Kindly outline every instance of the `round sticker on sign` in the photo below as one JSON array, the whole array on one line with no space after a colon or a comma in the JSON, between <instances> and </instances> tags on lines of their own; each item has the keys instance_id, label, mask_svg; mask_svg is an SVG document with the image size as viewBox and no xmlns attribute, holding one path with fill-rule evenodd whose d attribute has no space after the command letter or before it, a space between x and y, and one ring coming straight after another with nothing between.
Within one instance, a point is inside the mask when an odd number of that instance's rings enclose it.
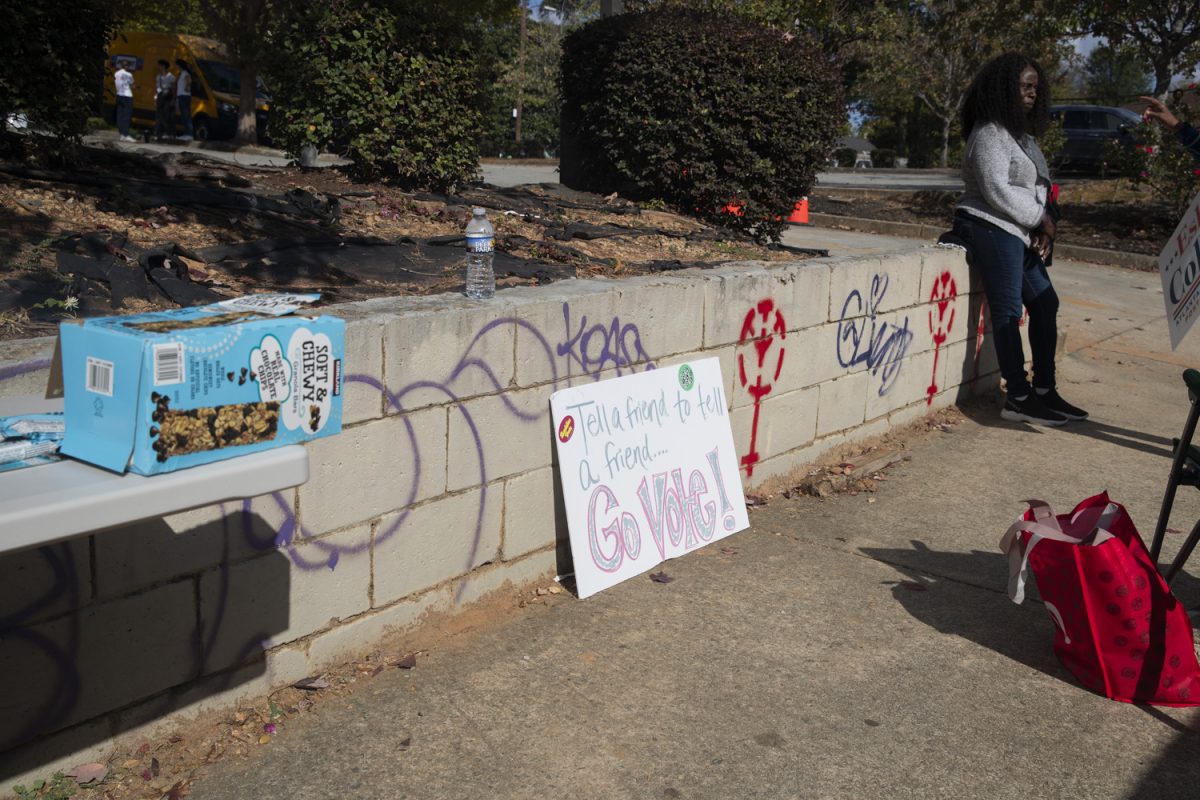
<instances>
[{"instance_id":1,"label":"round sticker on sign","mask_svg":"<svg viewBox=\"0 0 1200 800\"><path fill-rule=\"evenodd\" d=\"M695 376L693 371L689 365L685 364L678 369L678 381L681 388L685 391L690 391L695 384Z\"/></svg>"},{"instance_id":2,"label":"round sticker on sign","mask_svg":"<svg viewBox=\"0 0 1200 800\"><path fill-rule=\"evenodd\" d=\"M558 437L561 442L565 443L570 440L575 430L575 425L573 417L567 414L561 421L558 430Z\"/></svg>"}]
</instances>

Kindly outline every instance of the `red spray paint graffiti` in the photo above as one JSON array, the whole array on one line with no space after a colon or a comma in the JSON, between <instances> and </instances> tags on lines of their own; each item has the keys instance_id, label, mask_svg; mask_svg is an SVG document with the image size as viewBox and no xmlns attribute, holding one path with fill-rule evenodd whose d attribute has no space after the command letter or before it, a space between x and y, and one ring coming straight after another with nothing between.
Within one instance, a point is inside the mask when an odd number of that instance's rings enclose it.
<instances>
[{"instance_id":1,"label":"red spray paint graffiti","mask_svg":"<svg viewBox=\"0 0 1200 800\"><path fill-rule=\"evenodd\" d=\"M956 311L952 304L957 296L957 287L952 275L948 271L942 273L935 281L930 297L929 324L935 349L933 371L930 385L927 389L927 405L931 405L938 388L936 381L938 361L941 345L945 343L953 324Z\"/></svg>"},{"instance_id":2,"label":"red spray paint graffiti","mask_svg":"<svg viewBox=\"0 0 1200 800\"><path fill-rule=\"evenodd\" d=\"M760 457L756 449L757 433L762 399L772 391L775 382L781 373L785 352L782 342L786 337L786 325L781 311L776 308L772 299L768 298L759 302L746 313L739 340L739 345L752 345L754 357L748 369L746 356L749 347L741 347L738 357L739 380L754 400L754 411L749 452L741 458L740 465L746 469L747 476L751 476L755 465Z\"/></svg>"}]
</instances>

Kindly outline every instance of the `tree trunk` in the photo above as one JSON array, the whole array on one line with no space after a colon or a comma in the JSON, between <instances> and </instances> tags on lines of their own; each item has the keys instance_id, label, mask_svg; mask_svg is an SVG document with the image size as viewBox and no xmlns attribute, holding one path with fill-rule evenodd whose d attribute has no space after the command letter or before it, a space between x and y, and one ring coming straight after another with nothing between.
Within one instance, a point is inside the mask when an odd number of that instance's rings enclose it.
<instances>
[{"instance_id":1,"label":"tree trunk","mask_svg":"<svg viewBox=\"0 0 1200 800\"><path fill-rule=\"evenodd\" d=\"M1161 97L1170 87L1170 83L1172 75L1169 63L1153 63L1155 81L1153 94Z\"/></svg>"},{"instance_id":2,"label":"tree trunk","mask_svg":"<svg viewBox=\"0 0 1200 800\"><path fill-rule=\"evenodd\" d=\"M942 150L940 164L942 168L948 167L948 158L949 142L952 119L951 117L943 117L942 136Z\"/></svg>"},{"instance_id":3,"label":"tree trunk","mask_svg":"<svg viewBox=\"0 0 1200 800\"><path fill-rule=\"evenodd\" d=\"M240 99L235 140L240 143L257 144L257 127L256 120L257 100L256 96L257 70L252 67L242 66L240 70Z\"/></svg>"}]
</instances>

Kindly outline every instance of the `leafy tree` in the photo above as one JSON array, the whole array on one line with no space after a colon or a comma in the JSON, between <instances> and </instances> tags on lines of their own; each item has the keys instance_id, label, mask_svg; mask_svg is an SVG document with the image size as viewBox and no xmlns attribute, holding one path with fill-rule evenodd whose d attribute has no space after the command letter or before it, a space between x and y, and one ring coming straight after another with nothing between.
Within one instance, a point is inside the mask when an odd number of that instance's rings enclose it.
<instances>
[{"instance_id":1,"label":"leafy tree","mask_svg":"<svg viewBox=\"0 0 1200 800\"><path fill-rule=\"evenodd\" d=\"M1021 50L1044 65L1058 63L1064 46L1058 43L1066 24L1050 5L1028 0L1026 8L997 3L965 3L954 0L925 0L900 8L886 9L879 15L871 38L863 44L862 59L867 65L856 88L873 107L904 109L904 102L888 100L889 96L914 97L936 121L941 145L938 163L945 168L950 162L951 145L961 106L976 71L991 57L1007 50Z\"/></svg>"},{"instance_id":2,"label":"leafy tree","mask_svg":"<svg viewBox=\"0 0 1200 800\"><path fill-rule=\"evenodd\" d=\"M74 3L46 3L34 2L10 4L5 19L7 44L0 72L0 132L6 132L5 122L10 114L19 113L27 117L31 126L61 139L77 139L85 131L87 118L99 105L105 71L105 53L114 27L107 0L79 0Z\"/></svg>"},{"instance_id":3,"label":"leafy tree","mask_svg":"<svg viewBox=\"0 0 1200 800\"><path fill-rule=\"evenodd\" d=\"M1086 94L1100 104L1119 105L1149 91L1149 78L1146 64L1134 50L1104 44L1098 46L1090 53L1084 66L1085 88Z\"/></svg>"},{"instance_id":4,"label":"leafy tree","mask_svg":"<svg viewBox=\"0 0 1200 800\"><path fill-rule=\"evenodd\" d=\"M527 19L524 54L522 59L519 24L510 20L489 28L485 41L486 55L493 63L481 65L484 71L492 70L494 77L486 81L486 92L489 99L489 111L482 140L483 153L492 154L502 151L516 155L527 153L540 156L543 151L557 149L559 134L560 97L558 87L562 43L567 25L544 17ZM512 111L521 106L522 142L515 142L515 121Z\"/></svg>"},{"instance_id":5,"label":"leafy tree","mask_svg":"<svg viewBox=\"0 0 1200 800\"><path fill-rule=\"evenodd\" d=\"M265 46L274 8L271 0L204 0L202 10L204 19L214 38L227 46L240 73L240 97L235 141L253 143L257 142L257 126L256 121L258 76L266 59Z\"/></svg>"},{"instance_id":6,"label":"leafy tree","mask_svg":"<svg viewBox=\"0 0 1200 800\"><path fill-rule=\"evenodd\" d=\"M147 31L170 32L210 37L211 33L206 22L200 0L123 0L119 3L113 3L113 11L118 29L136 31Z\"/></svg>"},{"instance_id":7,"label":"leafy tree","mask_svg":"<svg viewBox=\"0 0 1200 800\"><path fill-rule=\"evenodd\" d=\"M1179 73L1190 74L1200 60L1200 0L1061 0L1063 6L1081 31L1106 39L1111 46L1128 48L1150 66L1154 79L1153 94L1163 94L1169 89L1172 76Z\"/></svg>"}]
</instances>

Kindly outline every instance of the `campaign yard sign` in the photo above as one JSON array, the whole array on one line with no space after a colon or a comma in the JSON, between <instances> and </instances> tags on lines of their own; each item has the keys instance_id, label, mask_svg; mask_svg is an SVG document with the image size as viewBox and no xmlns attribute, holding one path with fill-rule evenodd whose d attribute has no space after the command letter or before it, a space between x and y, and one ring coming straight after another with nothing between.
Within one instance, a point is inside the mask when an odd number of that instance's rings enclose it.
<instances>
[{"instance_id":1,"label":"campaign yard sign","mask_svg":"<svg viewBox=\"0 0 1200 800\"><path fill-rule=\"evenodd\" d=\"M718 358L711 358L561 390L551 396L551 407L578 592L581 599L648 570L668 559L685 553L749 527Z\"/></svg>"},{"instance_id":2,"label":"campaign yard sign","mask_svg":"<svg viewBox=\"0 0 1200 800\"><path fill-rule=\"evenodd\" d=\"M1159 265L1172 349L1176 348L1188 332L1200 311L1200 193L1189 207L1160 255Z\"/></svg>"}]
</instances>

